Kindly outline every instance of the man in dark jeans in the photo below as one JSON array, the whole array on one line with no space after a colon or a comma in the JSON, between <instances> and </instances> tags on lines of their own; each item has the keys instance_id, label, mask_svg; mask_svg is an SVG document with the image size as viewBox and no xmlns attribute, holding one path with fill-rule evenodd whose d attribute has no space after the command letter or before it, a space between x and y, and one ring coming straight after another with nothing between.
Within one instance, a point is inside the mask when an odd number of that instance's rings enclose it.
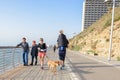
<instances>
[{"instance_id":1,"label":"man in dark jeans","mask_svg":"<svg viewBox=\"0 0 120 80\"><path fill-rule=\"evenodd\" d=\"M65 59L66 53L66 48L67 48L69 43L66 37L63 33L63 30L60 30L60 34L57 41L59 50L59 58L61 61L61 65L62 65L60 69L62 69L64 66Z\"/></svg>"},{"instance_id":2,"label":"man in dark jeans","mask_svg":"<svg viewBox=\"0 0 120 80\"><path fill-rule=\"evenodd\" d=\"M37 60L38 52L38 48L36 42L37 41L33 41L32 43L31 56L32 57L31 64L29 65L33 65L34 59L35 58L36 62L35 60L35 65L37 65Z\"/></svg>"},{"instance_id":3,"label":"man in dark jeans","mask_svg":"<svg viewBox=\"0 0 120 80\"><path fill-rule=\"evenodd\" d=\"M23 49L23 60L24 66L28 66L28 59L29 47L28 43L26 42L26 38L24 37L23 36L22 41L21 43L17 45L17 47L21 46Z\"/></svg>"}]
</instances>

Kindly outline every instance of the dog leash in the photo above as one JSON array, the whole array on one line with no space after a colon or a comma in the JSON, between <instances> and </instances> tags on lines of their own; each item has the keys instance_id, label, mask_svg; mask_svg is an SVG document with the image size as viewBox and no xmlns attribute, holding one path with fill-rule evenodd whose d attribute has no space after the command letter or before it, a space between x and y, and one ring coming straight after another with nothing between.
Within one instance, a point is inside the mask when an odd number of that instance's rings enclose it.
<instances>
[{"instance_id":1,"label":"dog leash","mask_svg":"<svg viewBox=\"0 0 120 80\"><path fill-rule=\"evenodd\" d=\"M46 56L46 60L47 58L49 60L48 56Z\"/></svg>"}]
</instances>

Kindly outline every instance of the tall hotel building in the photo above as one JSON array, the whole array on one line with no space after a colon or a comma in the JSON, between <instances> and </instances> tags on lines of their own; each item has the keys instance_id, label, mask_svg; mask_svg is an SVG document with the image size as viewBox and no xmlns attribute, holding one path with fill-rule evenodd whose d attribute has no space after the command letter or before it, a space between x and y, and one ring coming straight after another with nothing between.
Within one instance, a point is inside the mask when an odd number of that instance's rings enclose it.
<instances>
[{"instance_id":1,"label":"tall hotel building","mask_svg":"<svg viewBox=\"0 0 120 80\"><path fill-rule=\"evenodd\" d=\"M106 0L84 0L83 5L83 9L82 22L82 31L91 25L95 22L100 19L100 17L104 15L104 14L108 12L108 6L112 6L112 3L108 4L107 5L104 1ZM120 0L116 0L116 6L120 6Z\"/></svg>"}]
</instances>

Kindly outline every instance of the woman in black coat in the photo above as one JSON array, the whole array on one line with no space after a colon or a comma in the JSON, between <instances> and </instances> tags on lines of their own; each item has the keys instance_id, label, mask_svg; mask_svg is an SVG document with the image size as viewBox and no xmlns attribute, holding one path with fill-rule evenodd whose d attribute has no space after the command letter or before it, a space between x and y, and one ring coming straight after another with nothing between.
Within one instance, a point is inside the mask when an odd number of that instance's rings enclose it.
<instances>
[{"instance_id":1,"label":"woman in black coat","mask_svg":"<svg viewBox=\"0 0 120 80\"><path fill-rule=\"evenodd\" d=\"M37 61L38 51L36 41L33 41L32 43L31 56L32 60L31 58L31 64L29 65L33 65L34 59L35 57L35 65L37 65Z\"/></svg>"}]
</instances>

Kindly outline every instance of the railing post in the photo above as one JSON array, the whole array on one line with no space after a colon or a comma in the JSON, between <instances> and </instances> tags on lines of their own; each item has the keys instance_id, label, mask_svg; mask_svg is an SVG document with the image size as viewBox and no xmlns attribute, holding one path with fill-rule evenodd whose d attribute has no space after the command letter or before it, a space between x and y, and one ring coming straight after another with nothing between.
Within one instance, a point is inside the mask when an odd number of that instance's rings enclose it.
<instances>
[{"instance_id":1,"label":"railing post","mask_svg":"<svg viewBox=\"0 0 120 80\"><path fill-rule=\"evenodd\" d=\"M15 59L14 57L16 56L14 56L15 50L13 47L12 59L12 63L13 69L15 66L14 58Z\"/></svg>"},{"instance_id":2,"label":"railing post","mask_svg":"<svg viewBox=\"0 0 120 80\"><path fill-rule=\"evenodd\" d=\"M21 52L19 55L19 66L21 63Z\"/></svg>"},{"instance_id":3,"label":"railing post","mask_svg":"<svg viewBox=\"0 0 120 80\"><path fill-rule=\"evenodd\" d=\"M5 72L5 57L6 51L7 50L3 49L3 72Z\"/></svg>"}]
</instances>

